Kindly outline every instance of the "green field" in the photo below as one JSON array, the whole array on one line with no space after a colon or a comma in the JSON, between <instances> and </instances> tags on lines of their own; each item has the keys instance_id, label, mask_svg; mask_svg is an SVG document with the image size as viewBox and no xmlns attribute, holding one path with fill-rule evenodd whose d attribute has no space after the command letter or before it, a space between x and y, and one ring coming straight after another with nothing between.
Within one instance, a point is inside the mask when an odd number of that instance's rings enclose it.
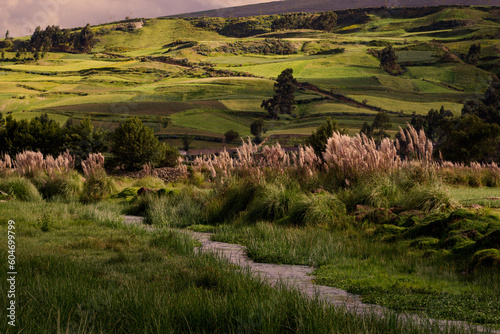
<instances>
[{"instance_id":1,"label":"green field","mask_svg":"<svg viewBox=\"0 0 500 334\"><path fill-rule=\"evenodd\" d=\"M284 69L292 68L298 81L307 82L334 93L339 92L360 102L409 117L412 113L424 115L431 109L439 109L442 105L458 116L465 100L483 95L493 77L500 54L498 34L500 24L486 10L464 8L446 8L428 15L409 17L389 17L378 10L370 12L368 23L339 27L331 33L310 30L280 31L245 38L225 37L212 30L194 27L187 19L146 19L142 28L130 32L111 30L117 23L93 27L94 32L109 31L101 35L91 54L47 53L42 60L13 61L16 52L6 51L4 61L0 61L0 113L13 115L15 119L29 119L46 111L61 124L70 118L92 117L94 123L113 130L125 117L137 116L151 125L157 134L171 132L161 126L162 117L172 118L172 126L177 133L209 133L219 136L232 128L244 136L250 134L249 125L257 118L266 118L266 112L260 107L262 100L272 97L274 80ZM372 122L375 111L347 103L335 101L314 101L322 97L312 91L298 91L296 98L300 103L291 117L281 117L280 123L266 120L267 134L309 134L329 116L334 117L354 135L364 122ZM262 42L266 38L281 38L292 43L298 52L289 55L248 53L198 52L197 46L206 45L212 48L238 42L248 45ZM385 43L393 43L399 62L407 66L402 76L391 76L380 68L378 59L369 53L369 49L381 50ZM483 37L479 65L472 66L459 59L453 62L441 62L446 49L459 56L465 54L481 33ZM439 21L466 20L467 25L437 30L420 29ZM189 66L141 58L145 56L167 56L192 62ZM228 73L223 75L207 72L199 62L211 63L214 69ZM345 52L334 54L320 53L333 48L343 48ZM174 41L195 43L188 47L176 47ZM233 76L241 71L253 77ZM393 124L405 124L393 116ZM27 52L21 58L31 57Z\"/></svg>"}]
</instances>

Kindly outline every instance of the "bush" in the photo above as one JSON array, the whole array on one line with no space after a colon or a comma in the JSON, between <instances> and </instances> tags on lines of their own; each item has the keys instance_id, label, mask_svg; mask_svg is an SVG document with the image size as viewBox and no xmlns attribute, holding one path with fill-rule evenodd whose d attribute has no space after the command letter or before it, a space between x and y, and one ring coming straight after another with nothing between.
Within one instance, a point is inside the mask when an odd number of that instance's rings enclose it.
<instances>
[{"instance_id":1,"label":"bush","mask_svg":"<svg viewBox=\"0 0 500 334\"><path fill-rule=\"evenodd\" d=\"M43 182L39 182L39 189L43 196L47 199L54 199L56 198L64 200L72 200L77 199L81 196L83 189L83 178L74 170L67 173L59 173L49 176L43 177Z\"/></svg>"},{"instance_id":2,"label":"bush","mask_svg":"<svg viewBox=\"0 0 500 334\"><path fill-rule=\"evenodd\" d=\"M82 202L87 203L97 202L102 200L106 198L113 192L115 187L112 178L108 177L104 171L102 170L95 173L89 174L86 179L84 183L83 190L81 197Z\"/></svg>"},{"instance_id":3,"label":"bush","mask_svg":"<svg viewBox=\"0 0 500 334\"><path fill-rule=\"evenodd\" d=\"M197 224L204 223L206 219L204 208L207 204L209 200L209 194L201 190L186 187L177 192L171 192L165 196L159 196L156 194L150 194L139 199L139 203L144 209L145 223L154 225L172 227L184 227Z\"/></svg>"},{"instance_id":4,"label":"bush","mask_svg":"<svg viewBox=\"0 0 500 334\"><path fill-rule=\"evenodd\" d=\"M231 142L238 138L239 137L239 133L237 131L230 129L232 130L227 131L224 135L226 142Z\"/></svg>"},{"instance_id":5,"label":"bush","mask_svg":"<svg viewBox=\"0 0 500 334\"><path fill-rule=\"evenodd\" d=\"M218 191L217 198L220 202L212 201L211 206L211 213L207 218L209 223L213 224L225 222L229 222L237 217L241 212L246 211L249 205L253 200L260 186L252 182L244 180L246 181L234 181Z\"/></svg>"},{"instance_id":6,"label":"bush","mask_svg":"<svg viewBox=\"0 0 500 334\"><path fill-rule=\"evenodd\" d=\"M176 149L172 147L167 143L164 147L165 147L165 152L164 157L159 163L159 167L177 167L179 163L179 159L180 155L177 149Z\"/></svg>"},{"instance_id":7,"label":"bush","mask_svg":"<svg viewBox=\"0 0 500 334\"><path fill-rule=\"evenodd\" d=\"M346 206L334 195L327 192L322 192L318 194L309 194L311 195L302 194L297 201L293 203L288 215L283 221L288 223L302 226L307 225L317 225L329 227L335 227L343 225L346 221L347 216L346 211Z\"/></svg>"},{"instance_id":8,"label":"bush","mask_svg":"<svg viewBox=\"0 0 500 334\"><path fill-rule=\"evenodd\" d=\"M412 210L420 210L429 212L435 210L452 208L454 204L448 192L439 184L432 184L430 185L417 185L406 194L405 198L402 202L403 209L407 211Z\"/></svg>"},{"instance_id":9,"label":"bush","mask_svg":"<svg viewBox=\"0 0 500 334\"><path fill-rule=\"evenodd\" d=\"M37 189L28 179L21 177L12 177L4 180L0 180L0 190L5 192L17 199L23 201L30 202L41 201L42 197Z\"/></svg>"},{"instance_id":10,"label":"bush","mask_svg":"<svg viewBox=\"0 0 500 334\"><path fill-rule=\"evenodd\" d=\"M255 223L262 220L267 221L275 221L285 217L293 203L299 198L300 191L296 186L292 185L286 187L282 185L268 184L257 192L253 200L248 207L248 211L245 216L245 221L251 223Z\"/></svg>"}]
</instances>

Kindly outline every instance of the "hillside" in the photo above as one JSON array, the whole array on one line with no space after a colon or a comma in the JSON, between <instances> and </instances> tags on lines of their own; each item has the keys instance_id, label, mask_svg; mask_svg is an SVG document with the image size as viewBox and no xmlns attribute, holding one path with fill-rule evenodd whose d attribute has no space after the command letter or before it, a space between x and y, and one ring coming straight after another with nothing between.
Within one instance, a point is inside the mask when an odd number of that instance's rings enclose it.
<instances>
[{"instance_id":1,"label":"hillside","mask_svg":"<svg viewBox=\"0 0 500 334\"><path fill-rule=\"evenodd\" d=\"M391 135L412 118L412 114L424 115L431 109L445 108L459 116L465 100L482 97L495 75L500 75L500 27L498 8L440 7L399 10L374 9L362 15L357 10L348 15L339 11L339 18L345 18L332 32L304 29L270 31L270 17L248 18L260 22L263 28L245 38L232 37L230 30L223 28L235 23L230 20L205 18L195 19L167 18L132 20L143 23L140 28L127 31L116 28L128 22L118 22L92 27L99 40L89 55L50 51L41 59L35 60L27 53L15 61L15 52L4 48L5 57L0 63L0 112L18 119L30 119L45 113L62 124L71 118L77 120L90 116L96 125L112 131L126 117L137 116L154 129L157 136L177 147L181 146L179 136L187 134L195 136L192 148L221 148L224 132L233 129L242 137L250 136L250 124L261 117L266 120L266 136L290 146L299 144L331 115L354 136L365 122L371 123L377 110L385 110L391 114L393 125ZM292 115L283 115L276 121L269 120L265 111L260 107L262 100L272 96L274 80L285 68L292 68L298 81L303 84L295 97L298 103ZM399 63L404 69L403 75L393 76L383 70L373 53L389 44L394 45ZM473 66L464 61L470 46L478 41L482 44L478 64ZM285 55L280 48L284 45L288 51Z\"/></svg>"},{"instance_id":2,"label":"hillside","mask_svg":"<svg viewBox=\"0 0 500 334\"><path fill-rule=\"evenodd\" d=\"M443 0L439 1L431 0L409 0L405 1L395 0L358 0L354 1L348 0L312 0L308 1L296 0L285 0L281 1L275 1L251 5L223 8L212 10L174 15L172 17L198 17L202 16L211 17L243 17L250 16L280 14L294 12L315 12L344 10L348 9L386 7L419 7L440 5L447 6L456 5L481 6L500 5L500 2L493 0Z\"/></svg>"}]
</instances>

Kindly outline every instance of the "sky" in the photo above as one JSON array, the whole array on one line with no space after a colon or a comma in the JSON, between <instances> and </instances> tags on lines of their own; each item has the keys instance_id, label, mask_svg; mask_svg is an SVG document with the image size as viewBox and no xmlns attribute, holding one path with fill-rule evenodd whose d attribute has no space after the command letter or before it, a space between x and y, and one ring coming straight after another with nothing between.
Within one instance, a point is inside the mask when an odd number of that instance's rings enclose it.
<instances>
[{"instance_id":1,"label":"sky","mask_svg":"<svg viewBox=\"0 0 500 334\"><path fill-rule=\"evenodd\" d=\"M43 28L49 25L58 25L62 28L80 27L90 23L91 25L121 20L128 16L132 18L139 17L156 17L212 9L252 4L273 1L271 0L2 0L3 5L0 11L0 38L3 38L8 29L10 37L18 37L32 34L37 25Z\"/></svg>"}]
</instances>

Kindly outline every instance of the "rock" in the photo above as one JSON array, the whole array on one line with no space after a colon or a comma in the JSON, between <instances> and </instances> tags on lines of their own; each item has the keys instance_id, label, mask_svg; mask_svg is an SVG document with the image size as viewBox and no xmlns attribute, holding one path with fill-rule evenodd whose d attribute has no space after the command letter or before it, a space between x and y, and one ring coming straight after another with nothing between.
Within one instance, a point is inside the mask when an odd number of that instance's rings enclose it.
<instances>
[{"instance_id":1,"label":"rock","mask_svg":"<svg viewBox=\"0 0 500 334\"><path fill-rule=\"evenodd\" d=\"M151 189L143 187L141 188L137 191L137 196L140 196L138 197L145 195L155 193L155 191Z\"/></svg>"}]
</instances>

